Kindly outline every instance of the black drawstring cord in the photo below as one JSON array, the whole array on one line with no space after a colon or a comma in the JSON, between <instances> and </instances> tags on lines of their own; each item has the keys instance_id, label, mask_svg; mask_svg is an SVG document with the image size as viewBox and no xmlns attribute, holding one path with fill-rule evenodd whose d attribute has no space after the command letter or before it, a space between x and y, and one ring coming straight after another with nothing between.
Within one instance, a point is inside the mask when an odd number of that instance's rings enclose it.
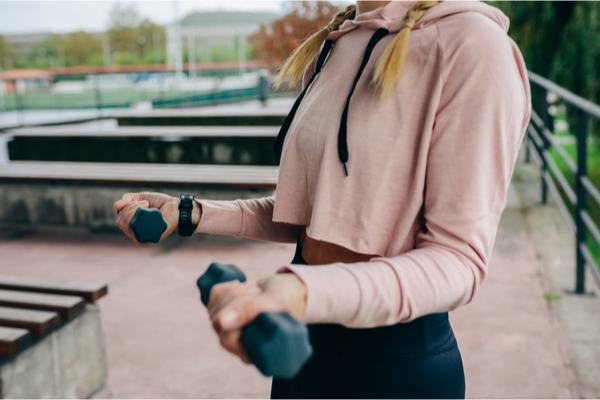
<instances>
[{"instance_id":1,"label":"black drawstring cord","mask_svg":"<svg viewBox=\"0 0 600 400\"><path fill-rule=\"evenodd\" d=\"M296 100L290 112L286 118L278 134L274 144L275 158L275 165L279 165L284 142L285 138L296 113L298 108L308 89L313 82L315 78L320 72L326 59L330 52L333 45L333 40L326 40L317 61L316 69L308 83Z\"/></svg>"},{"instance_id":2,"label":"black drawstring cord","mask_svg":"<svg viewBox=\"0 0 600 400\"><path fill-rule=\"evenodd\" d=\"M349 104L357 84L375 46L381 39L389 34L388 30L380 27L372 36L365 50L362 62L356 76L351 90L347 98L344 110L343 111L338 136L338 153L340 161L343 163L345 173L348 177L348 172L347 163L349 158L347 142L347 123Z\"/></svg>"}]
</instances>

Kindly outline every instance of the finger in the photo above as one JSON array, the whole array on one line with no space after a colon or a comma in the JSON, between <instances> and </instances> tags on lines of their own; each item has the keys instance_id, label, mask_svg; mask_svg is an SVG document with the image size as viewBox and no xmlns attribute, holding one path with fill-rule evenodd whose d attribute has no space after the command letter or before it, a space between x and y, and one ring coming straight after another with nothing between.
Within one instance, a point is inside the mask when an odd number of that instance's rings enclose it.
<instances>
[{"instance_id":1,"label":"finger","mask_svg":"<svg viewBox=\"0 0 600 400\"><path fill-rule=\"evenodd\" d=\"M241 330L230 332L221 332L219 335L220 342L223 348L242 359L242 361L248 364L250 363L244 347L241 341Z\"/></svg>"},{"instance_id":2,"label":"finger","mask_svg":"<svg viewBox=\"0 0 600 400\"><path fill-rule=\"evenodd\" d=\"M233 303L240 299L251 296L255 296L261 293L261 291L254 282L246 282L237 285L224 288L218 293L209 309L210 314L213 319L220 310L228 305Z\"/></svg>"},{"instance_id":3,"label":"finger","mask_svg":"<svg viewBox=\"0 0 600 400\"><path fill-rule=\"evenodd\" d=\"M219 328L225 331L230 331L239 329L252 321L260 314L265 311L267 311L263 300L265 296L258 296L254 297L251 297L244 301L233 306L227 306L220 310L216 316L216 323Z\"/></svg>"},{"instance_id":4,"label":"finger","mask_svg":"<svg viewBox=\"0 0 600 400\"><path fill-rule=\"evenodd\" d=\"M209 295L209 303L208 305L209 311L215 308L216 304L221 301L222 297L229 295L233 291L239 290L239 288L257 287L255 282L241 282L237 279L235 280L229 281L216 284L211 288Z\"/></svg>"},{"instance_id":5,"label":"finger","mask_svg":"<svg viewBox=\"0 0 600 400\"><path fill-rule=\"evenodd\" d=\"M130 193L125 193L120 200L116 201L113 206L117 211L121 211L125 205L126 205L131 202L140 200L138 194Z\"/></svg>"},{"instance_id":6,"label":"finger","mask_svg":"<svg viewBox=\"0 0 600 400\"><path fill-rule=\"evenodd\" d=\"M214 308L215 300L220 297L222 293L229 289L229 288L234 287L240 284L239 280L236 280L219 283L212 286L209 293L209 298L208 307L209 311Z\"/></svg>"},{"instance_id":7,"label":"finger","mask_svg":"<svg viewBox=\"0 0 600 400\"><path fill-rule=\"evenodd\" d=\"M135 214L136 210L141 206L140 202L134 201L128 203L121 211L117 219L117 225L134 243L140 247L144 248L148 247L152 245L152 243L141 243L137 241L134 234L129 225L129 223Z\"/></svg>"}]
</instances>

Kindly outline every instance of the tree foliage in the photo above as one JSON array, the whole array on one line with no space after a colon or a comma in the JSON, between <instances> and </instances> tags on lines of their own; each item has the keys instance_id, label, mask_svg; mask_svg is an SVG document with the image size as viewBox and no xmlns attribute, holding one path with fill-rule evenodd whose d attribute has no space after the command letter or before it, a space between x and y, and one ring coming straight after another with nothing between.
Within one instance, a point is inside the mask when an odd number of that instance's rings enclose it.
<instances>
[{"instance_id":1,"label":"tree foliage","mask_svg":"<svg viewBox=\"0 0 600 400\"><path fill-rule=\"evenodd\" d=\"M519 46L524 56L528 69L554 81L561 86L596 103L600 103L600 2L538 1L494 1L490 3L500 9L512 20L509 34Z\"/></svg>"},{"instance_id":2,"label":"tree foliage","mask_svg":"<svg viewBox=\"0 0 600 400\"><path fill-rule=\"evenodd\" d=\"M63 42L65 58L65 66L87 65L91 58L98 54L102 54L102 42L100 36L84 31L79 31L70 33L64 37Z\"/></svg>"},{"instance_id":3,"label":"tree foliage","mask_svg":"<svg viewBox=\"0 0 600 400\"><path fill-rule=\"evenodd\" d=\"M278 19L267 25L262 25L258 33L248 39L254 44L254 54L256 58L264 60L271 63L279 63L283 61L310 35L325 27L331 20L339 8L326 1L302 1L300 2L291 2L286 13L282 18Z\"/></svg>"},{"instance_id":4,"label":"tree foliage","mask_svg":"<svg viewBox=\"0 0 600 400\"><path fill-rule=\"evenodd\" d=\"M12 67L12 57L14 56L14 52L10 44L6 42L2 36L0 36L0 68L6 69L7 68Z\"/></svg>"},{"instance_id":5,"label":"tree foliage","mask_svg":"<svg viewBox=\"0 0 600 400\"><path fill-rule=\"evenodd\" d=\"M154 23L148 19L141 19L140 15L135 7L135 3L130 3L126 6L117 2L111 10L109 20L109 27L106 33L112 60L118 64L123 65L137 64L146 62L153 63L155 48L158 48L157 53L157 60L165 60L162 49L166 46L166 35L164 27Z\"/></svg>"}]
</instances>

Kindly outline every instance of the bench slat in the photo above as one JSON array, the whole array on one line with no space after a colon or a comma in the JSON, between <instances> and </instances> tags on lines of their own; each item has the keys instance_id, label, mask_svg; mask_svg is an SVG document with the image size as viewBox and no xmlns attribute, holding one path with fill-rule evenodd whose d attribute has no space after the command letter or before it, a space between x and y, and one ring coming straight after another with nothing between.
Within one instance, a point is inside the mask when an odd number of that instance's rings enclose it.
<instances>
[{"instance_id":1,"label":"bench slat","mask_svg":"<svg viewBox=\"0 0 600 400\"><path fill-rule=\"evenodd\" d=\"M69 295L82 297L89 302L94 302L108 293L108 289L106 285L93 283L69 282L47 280L0 275L0 289L4 289L43 293Z\"/></svg>"},{"instance_id":2,"label":"bench slat","mask_svg":"<svg viewBox=\"0 0 600 400\"><path fill-rule=\"evenodd\" d=\"M24 347L31 341L32 335L28 330L18 328L0 327L0 356L8 357L13 355Z\"/></svg>"},{"instance_id":3,"label":"bench slat","mask_svg":"<svg viewBox=\"0 0 600 400\"><path fill-rule=\"evenodd\" d=\"M31 331L36 336L42 336L59 326L60 322L59 316L56 312L32 310L4 307L0 307L0 326L27 329Z\"/></svg>"},{"instance_id":4,"label":"bench slat","mask_svg":"<svg viewBox=\"0 0 600 400\"><path fill-rule=\"evenodd\" d=\"M61 319L66 320L70 320L85 310L85 302L83 298L74 296L32 293L8 290L0 290L0 306L22 308L36 310L53 311L58 313Z\"/></svg>"},{"instance_id":5,"label":"bench slat","mask_svg":"<svg viewBox=\"0 0 600 400\"><path fill-rule=\"evenodd\" d=\"M14 161L6 164L0 164L0 180L51 180L105 182L132 182L145 184L150 183L171 183L236 187L245 187L275 189L278 176L278 167L260 166L204 165L162 164L129 164L107 163L53 162L42 162Z\"/></svg>"},{"instance_id":6,"label":"bench slat","mask_svg":"<svg viewBox=\"0 0 600 400\"><path fill-rule=\"evenodd\" d=\"M263 127L259 126L237 126L233 127L225 126L166 126L162 127L152 126L138 127L140 126L129 126L119 127L115 129L95 129L91 127L83 125L65 125L61 126L31 127L9 130L2 133L14 137L96 137L100 138L117 137L121 138L132 137L154 137L158 138L183 137L213 137L211 138L242 137L276 137L279 131L279 127L267 126Z\"/></svg>"}]
</instances>

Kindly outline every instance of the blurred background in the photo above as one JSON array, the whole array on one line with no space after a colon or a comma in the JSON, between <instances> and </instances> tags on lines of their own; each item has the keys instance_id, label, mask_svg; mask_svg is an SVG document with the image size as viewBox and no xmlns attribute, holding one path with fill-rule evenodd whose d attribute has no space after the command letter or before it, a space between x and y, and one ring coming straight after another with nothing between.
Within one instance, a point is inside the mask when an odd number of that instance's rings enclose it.
<instances>
[{"instance_id":1,"label":"blurred background","mask_svg":"<svg viewBox=\"0 0 600 400\"><path fill-rule=\"evenodd\" d=\"M155 191L171 194L192 193L198 198L229 200L274 195L279 171L275 165L272 144L299 91L275 91L273 77L279 66L306 37L326 25L348 1L226 1L0 1L0 397L56 398L61 397L130 398L261 398L269 396L270 380L221 350L199 299L195 281L213 260L237 264L252 278L264 277L292 259L295 246L197 234L187 240L173 235L150 249L138 249L116 227L112 204L126 192ZM450 314L465 364L468 398L600 398L600 229L600 14L600 1L490 1L511 19L509 34L522 51L529 72L534 112L518 159L487 280L473 302ZM15 301L14 293L30 292L67 296L62 299L36 297ZM42 311L50 314L21 315L13 308Z\"/></svg>"}]
</instances>

